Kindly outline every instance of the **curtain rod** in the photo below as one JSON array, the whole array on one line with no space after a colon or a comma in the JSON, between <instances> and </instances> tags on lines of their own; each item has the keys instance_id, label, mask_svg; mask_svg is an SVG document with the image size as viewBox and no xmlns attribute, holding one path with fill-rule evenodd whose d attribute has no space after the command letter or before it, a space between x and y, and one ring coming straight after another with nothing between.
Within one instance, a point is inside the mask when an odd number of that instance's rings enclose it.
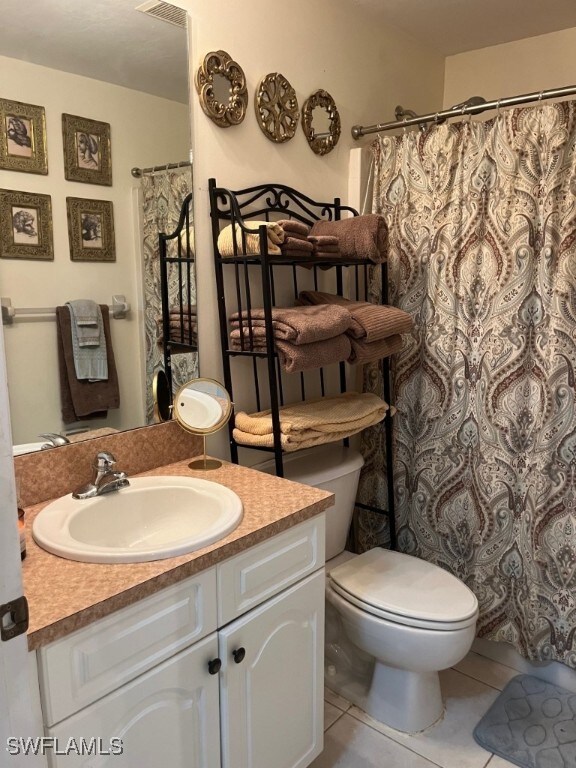
<instances>
[{"instance_id":1,"label":"curtain rod","mask_svg":"<svg viewBox=\"0 0 576 768\"><path fill-rule=\"evenodd\" d=\"M165 170L174 169L184 167L192 167L192 161L182 161L177 163L171 163L164 165L150 167L142 169L137 167L131 168L131 175L136 178L139 178L143 175Z\"/></svg>"},{"instance_id":2,"label":"curtain rod","mask_svg":"<svg viewBox=\"0 0 576 768\"><path fill-rule=\"evenodd\" d=\"M463 116L467 114L478 114L485 111L502 107L507 107L547 99L576 95L576 85L540 91L511 97L507 97L481 103L482 104L460 105L441 111L409 118L404 120L398 120L366 127L357 125L352 127L352 135L354 139L358 139L368 134L397 129L425 123L444 121L449 118Z\"/></svg>"}]
</instances>

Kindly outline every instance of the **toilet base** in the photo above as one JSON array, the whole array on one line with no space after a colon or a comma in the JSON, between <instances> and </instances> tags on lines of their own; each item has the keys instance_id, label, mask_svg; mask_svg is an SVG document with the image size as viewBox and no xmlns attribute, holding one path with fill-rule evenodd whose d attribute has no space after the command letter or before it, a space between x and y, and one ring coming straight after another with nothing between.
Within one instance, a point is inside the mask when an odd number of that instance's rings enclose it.
<instances>
[{"instance_id":1,"label":"toilet base","mask_svg":"<svg viewBox=\"0 0 576 768\"><path fill-rule=\"evenodd\" d=\"M399 731L410 733L416 733L434 725L443 715L444 709L438 672L415 673L390 667L372 660L372 664L360 674L354 673L338 662L329 661L326 665L325 685L330 689L354 704L376 720Z\"/></svg>"},{"instance_id":2,"label":"toilet base","mask_svg":"<svg viewBox=\"0 0 576 768\"><path fill-rule=\"evenodd\" d=\"M371 717L397 730L410 733L415 733L430 727L442 717L444 709L440 686L439 676L437 672L414 672L390 667L376 661L370 686L367 692L363 708Z\"/></svg>"}]
</instances>

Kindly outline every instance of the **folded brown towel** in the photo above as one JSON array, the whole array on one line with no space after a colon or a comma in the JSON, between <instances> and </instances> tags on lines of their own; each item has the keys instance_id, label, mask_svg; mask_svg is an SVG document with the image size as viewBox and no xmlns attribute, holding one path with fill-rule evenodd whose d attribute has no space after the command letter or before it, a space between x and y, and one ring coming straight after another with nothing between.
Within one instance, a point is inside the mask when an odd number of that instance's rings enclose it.
<instances>
[{"instance_id":1,"label":"folded brown towel","mask_svg":"<svg viewBox=\"0 0 576 768\"><path fill-rule=\"evenodd\" d=\"M319 221L314 223L310 231L310 236L321 236L326 235L338 237L342 258L347 259L363 259L367 258L374 262L378 263L386 261L387 255L387 229L384 218L378 214L367 214L337 221Z\"/></svg>"},{"instance_id":2,"label":"folded brown towel","mask_svg":"<svg viewBox=\"0 0 576 768\"><path fill-rule=\"evenodd\" d=\"M400 335L395 335L375 341L368 342L364 339L357 339L351 338L351 355L346 361L352 365L362 364L379 360L389 356L400 351L403 345L402 338Z\"/></svg>"},{"instance_id":3,"label":"folded brown towel","mask_svg":"<svg viewBox=\"0 0 576 768\"><path fill-rule=\"evenodd\" d=\"M370 342L389 337L397 334L408 333L412 330L413 322L409 314L395 307L360 301L352 301L340 296L326 292L314 291L301 291L297 299L306 305L313 305L332 304L342 306L350 312L353 322L347 334L355 338L362 338L366 341Z\"/></svg>"},{"instance_id":4,"label":"folded brown towel","mask_svg":"<svg viewBox=\"0 0 576 768\"><path fill-rule=\"evenodd\" d=\"M294 250L307 252L312 253L314 249L314 245L306 239L301 239L288 236L284 242L281 246L282 253L288 250Z\"/></svg>"},{"instance_id":5,"label":"folded brown towel","mask_svg":"<svg viewBox=\"0 0 576 768\"><path fill-rule=\"evenodd\" d=\"M314 235L309 235L307 239L315 245L320 246L334 246L339 247L339 240L337 236L323 235L316 236Z\"/></svg>"},{"instance_id":6,"label":"folded brown towel","mask_svg":"<svg viewBox=\"0 0 576 768\"><path fill-rule=\"evenodd\" d=\"M332 255L339 255L341 254L339 246L325 245L327 246L314 246L314 254L317 255L321 254Z\"/></svg>"},{"instance_id":7,"label":"folded brown towel","mask_svg":"<svg viewBox=\"0 0 576 768\"><path fill-rule=\"evenodd\" d=\"M320 341L345 333L350 326L351 318L346 308L325 304L317 306L304 306L281 308L276 307L271 310L273 334L276 339L281 339L297 345ZM250 338L250 326L254 335L260 338L265 337L265 309L257 308L249 312L234 313L230 318L232 328L231 337L239 340L241 336L246 340Z\"/></svg>"},{"instance_id":8,"label":"folded brown towel","mask_svg":"<svg viewBox=\"0 0 576 768\"><path fill-rule=\"evenodd\" d=\"M110 332L109 307L101 304L102 319L107 351L108 379L99 381L79 380L76 377L72 346L71 319L68 307L62 305L56 308L57 345L59 368L62 420L66 424L85 419L105 417L108 409L118 408L120 404L119 385Z\"/></svg>"},{"instance_id":9,"label":"folded brown towel","mask_svg":"<svg viewBox=\"0 0 576 768\"><path fill-rule=\"evenodd\" d=\"M288 373L294 373L314 369L350 359L351 353L351 341L345 333L322 341L303 344L295 344L279 339L274 339L274 345L278 351L281 366ZM253 338L252 344L245 340L242 348L240 339L232 338L230 342L230 349L240 351L266 352L266 337L262 338Z\"/></svg>"},{"instance_id":10,"label":"folded brown towel","mask_svg":"<svg viewBox=\"0 0 576 768\"><path fill-rule=\"evenodd\" d=\"M313 261L314 257L313 252L309 251L300 250L294 249L287 249L282 251L282 256L287 259L300 260L305 262L309 262ZM304 264L304 266L311 269L312 265Z\"/></svg>"},{"instance_id":11,"label":"folded brown towel","mask_svg":"<svg viewBox=\"0 0 576 768\"><path fill-rule=\"evenodd\" d=\"M310 226L302 222L295 220L280 220L276 222L287 234L291 235L298 235L302 236L306 238L310 230Z\"/></svg>"}]
</instances>

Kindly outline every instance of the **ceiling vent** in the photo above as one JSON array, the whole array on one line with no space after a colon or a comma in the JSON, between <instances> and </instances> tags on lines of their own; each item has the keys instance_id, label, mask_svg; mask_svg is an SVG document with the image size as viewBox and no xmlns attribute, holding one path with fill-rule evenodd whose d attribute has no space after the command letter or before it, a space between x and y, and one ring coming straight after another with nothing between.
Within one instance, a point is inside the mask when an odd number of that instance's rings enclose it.
<instances>
[{"instance_id":1,"label":"ceiling vent","mask_svg":"<svg viewBox=\"0 0 576 768\"><path fill-rule=\"evenodd\" d=\"M134 9L148 15L179 27L186 28L187 20L187 12L183 9L162 0L151 0L141 4Z\"/></svg>"}]
</instances>

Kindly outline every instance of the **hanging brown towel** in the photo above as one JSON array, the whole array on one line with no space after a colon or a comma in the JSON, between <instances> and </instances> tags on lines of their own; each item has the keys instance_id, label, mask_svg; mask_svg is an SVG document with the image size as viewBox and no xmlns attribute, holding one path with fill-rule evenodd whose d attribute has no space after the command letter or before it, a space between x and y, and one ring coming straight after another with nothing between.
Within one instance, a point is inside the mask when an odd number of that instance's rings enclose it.
<instances>
[{"instance_id":1,"label":"hanging brown towel","mask_svg":"<svg viewBox=\"0 0 576 768\"><path fill-rule=\"evenodd\" d=\"M106 417L108 409L119 408L120 402L118 379L110 333L109 309L107 305L100 305L107 349L108 379L104 381L77 380L76 376L72 344L71 321L70 312L67 306L56 307L56 319L62 419L65 424L85 419Z\"/></svg>"}]
</instances>

